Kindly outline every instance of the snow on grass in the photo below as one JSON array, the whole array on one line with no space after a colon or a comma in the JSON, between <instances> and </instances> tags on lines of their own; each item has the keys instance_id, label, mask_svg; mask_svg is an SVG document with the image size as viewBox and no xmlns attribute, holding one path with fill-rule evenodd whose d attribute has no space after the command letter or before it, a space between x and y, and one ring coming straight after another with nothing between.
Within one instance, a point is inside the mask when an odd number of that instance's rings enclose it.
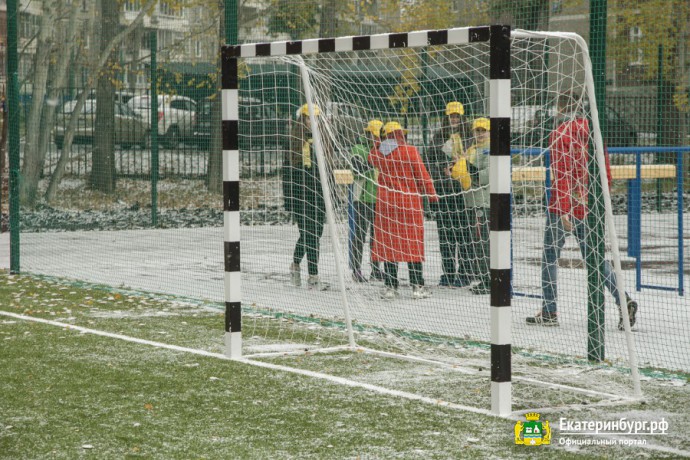
<instances>
[{"instance_id":1,"label":"snow on grass","mask_svg":"<svg viewBox=\"0 0 690 460\"><path fill-rule=\"evenodd\" d=\"M34 234L23 234L22 266L28 271L135 289L221 303L223 299L222 227L160 230ZM291 260L292 244L297 239L295 227L286 225L243 226L242 264L244 303L247 310L282 312L295 318L317 318L342 322L343 310L330 238L324 236L319 274L335 288L324 293L290 287L287 268ZM393 307L379 299L380 285L373 283L362 286L347 282L352 317L357 324L396 330L409 330L431 335L452 337L489 343L489 330L486 325L489 319L488 296L474 296L464 289L439 289L433 283L441 276L435 227L430 223L426 231L431 241L427 246L429 263L425 264L425 274L434 296L422 302L412 301L403 277L402 296ZM540 308L539 298L513 297L513 347L535 354L566 354L578 359L587 359L587 296L585 272L578 266L564 265L559 272L560 328L536 328L525 325L524 319ZM650 290L634 291L634 272L626 269L626 285L640 305L638 323L634 329L639 363L644 367L686 371L690 370L690 345L684 325L690 323L690 299L673 292ZM539 249L537 240L521 247L516 255L531 263L523 263L515 273L515 290L529 294L540 294ZM626 361L628 352L624 334L617 330L618 314L612 298L606 293L606 359L617 366ZM647 278L655 277L659 284L674 284L665 264L645 271ZM528 233L539 234L543 223L540 218L522 220L521 224ZM564 259L580 256L571 237L564 249Z\"/></svg>"},{"instance_id":2,"label":"snow on grass","mask_svg":"<svg viewBox=\"0 0 690 460\"><path fill-rule=\"evenodd\" d=\"M55 458L69 458L86 443L102 458L137 454L170 458L213 456L291 458L340 458L353 456L451 458L470 456L474 458L530 458L535 452L512 444L512 423L374 394L361 389L349 388L270 370L252 370L240 365L137 344L125 344L110 338L12 320L0 323L0 335L6 351L0 359L7 370L3 393L11 395L1 423L12 428L0 430L0 447L8 444L7 454L16 457L30 444L33 452L56 452ZM50 319L73 318L71 323L219 353L223 333L218 328L219 315L207 309L122 293L119 299L106 290L85 290L52 280L36 280L30 277L4 276L0 285L1 308ZM271 358L263 361L329 374L398 391L407 391L440 401L451 401L488 407L488 369L481 367L483 350L472 360L472 347L463 350L472 373L366 353L309 354ZM540 450L540 456L561 458L565 455L590 458L606 455L625 457L674 457L689 451L687 434L690 423L683 404L690 395L688 381L648 378L643 383L647 402L596 408L592 399L581 398L577 408L563 395L555 396L556 401L572 405L543 415L555 425L560 417L601 420L657 420L663 416L671 424L673 435L653 439L657 450L647 448L550 446ZM260 348L271 340L285 343L272 349L289 352L292 348L282 328L275 328L274 335L246 339ZM592 369L571 365L563 369L552 367L571 382ZM517 382L513 385L518 400L538 396L539 391ZM605 381L607 386L620 375L610 368ZM176 315L149 316L153 307ZM256 321L281 322L266 315L254 315ZM52 437L41 436L44 424L50 424ZM329 327L308 325L312 333ZM29 391L19 390L28 380L32 383ZM34 299L44 299L46 305L35 305ZM101 299L118 305L100 304ZM131 310L131 317L118 313Z\"/></svg>"}]
</instances>

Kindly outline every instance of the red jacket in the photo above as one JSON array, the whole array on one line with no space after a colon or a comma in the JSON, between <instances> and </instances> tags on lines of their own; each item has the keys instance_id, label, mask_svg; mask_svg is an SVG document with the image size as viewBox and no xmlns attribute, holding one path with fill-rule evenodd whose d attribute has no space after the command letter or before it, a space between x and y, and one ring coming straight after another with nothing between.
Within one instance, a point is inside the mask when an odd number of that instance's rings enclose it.
<instances>
[{"instance_id":1,"label":"red jacket","mask_svg":"<svg viewBox=\"0 0 690 460\"><path fill-rule=\"evenodd\" d=\"M588 158L589 128L587 118L575 118L562 122L550 135L551 191L548 210L554 214L571 216L580 220L584 219L588 211L587 203L589 178L588 173ZM611 182L611 174L608 155L605 149L606 170L609 186Z\"/></svg>"},{"instance_id":2,"label":"red jacket","mask_svg":"<svg viewBox=\"0 0 690 460\"><path fill-rule=\"evenodd\" d=\"M423 195L429 196L431 201L438 200L433 183L416 148L399 140L397 148L385 157L377 148L372 149L368 161L379 170L378 185L372 254L372 261L403 262L424 262L424 232Z\"/></svg>"}]
</instances>

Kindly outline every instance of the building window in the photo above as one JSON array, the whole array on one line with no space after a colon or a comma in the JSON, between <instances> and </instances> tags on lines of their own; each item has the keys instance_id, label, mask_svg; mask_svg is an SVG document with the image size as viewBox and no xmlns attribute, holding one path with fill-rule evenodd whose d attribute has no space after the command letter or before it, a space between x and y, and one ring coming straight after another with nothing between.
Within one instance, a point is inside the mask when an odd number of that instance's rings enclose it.
<instances>
[{"instance_id":1,"label":"building window","mask_svg":"<svg viewBox=\"0 0 690 460\"><path fill-rule=\"evenodd\" d=\"M138 88L146 88L149 86L148 77L149 72L150 74L150 69L142 68L137 70L136 75L136 81L135 83Z\"/></svg>"},{"instance_id":2,"label":"building window","mask_svg":"<svg viewBox=\"0 0 690 460\"><path fill-rule=\"evenodd\" d=\"M141 4L140 0L125 0L124 3L124 11L132 12L136 12L140 11L141 8Z\"/></svg>"},{"instance_id":3,"label":"building window","mask_svg":"<svg viewBox=\"0 0 690 460\"><path fill-rule=\"evenodd\" d=\"M176 7L166 3L159 3L159 13L164 16L181 17L183 16L182 9L181 7Z\"/></svg>"},{"instance_id":4,"label":"building window","mask_svg":"<svg viewBox=\"0 0 690 460\"><path fill-rule=\"evenodd\" d=\"M199 40L196 40L195 43L195 56L198 58L202 56L202 52L201 43Z\"/></svg>"},{"instance_id":5,"label":"building window","mask_svg":"<svg viewBox=\"0 0 690 460\"><path fill-rule=\"evenodd\" d=\"M643 58L644 54L642 48L632 48L630 59L630 65L643 65ZM631 44L635 44L641 42L643 35L642 30L637 26L632 26L629 31L629 40Z\"/></svg>"},{"instance_id":6,"label":"building window","mask_svg":"<svg viewBox=\"0 0 690 460\"><path fill-rule=\"evenodd\" d=\"M629 33L630 41L631 43L635 43L641 41L643 34L642 35L642 31L639 26L634 26L630 28Z\"/></svg>"},{"instance_id":7,"label":"building window","mask_svg":"<svg viewBox=\"0 0 690 460\"><path fill-rule=\"evenodd\" d=\"M28 39L32 37L37 34L39 27L39 16L31 14L20 13L19 28L19 32L20 38Z\"/></svg>"}]
</instances>

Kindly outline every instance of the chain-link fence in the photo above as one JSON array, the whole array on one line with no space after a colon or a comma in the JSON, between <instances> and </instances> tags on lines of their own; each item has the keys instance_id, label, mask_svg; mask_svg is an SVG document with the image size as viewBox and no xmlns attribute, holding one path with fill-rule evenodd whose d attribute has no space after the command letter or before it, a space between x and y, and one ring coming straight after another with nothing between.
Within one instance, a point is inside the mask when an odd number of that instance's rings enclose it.
<instances>
[{"instance_id":1,"label":"chain-link fence","mask_svg":"<svg viewBox=\"0 0 690 460\"><path fill-rule=\"evenodd\" d=\"M638 207L630 211L631 194L625 186L613 185L618 214L640 209L682 218L690 202L690 160L679 148L690 146L688 119L690 76L690 5L684 0L616 0L587 2L578 0L420 0L413 2L398 0L169 0L67 1L0 1L0 23L8 25L0 56L10 71L1 75L5 114L14 109L13 123L3 122L0 200L2 231L8 231L10 203L14 200L12 229L26 237L13 248L15 269L39 272L143 289L217 301L222 299L222 282L206 286L196 281L222 276L222 145L219 46L236 33L239 42L263 42L505 23L517 28L577 32L589 40L593 21L607 19L606 36L589 47L605 57L597 85L605 116L604 139L611 151L613 164L659 163L677 166L674 178L640 179ZM261 201L265 179L278 177L283 164L290 121L301 104L297 71L285 65L258 62L240 68L240 132L246 137L261 137L263 141L240 149L243 186L241 209L247 212L274 209L273 223L287 219L279 204ZM553 116L555 102L541 98L543 82L536 79L522 84L534 87L512 102L515 140L531 130L545 130ZM100 258L100 247L90 240L52 234L41 239L36 235L67 230L119 231L123 248L139 248L122 267L89 270L87 261ZM677 253L688 233L680 226L649 263L663 265L669 272L679 271L683 290L683 261L690 266L687 254ZM644 212L627 222L639 230L629 238L654 238L654 218ZM136 265L148 248L170 247L169 260ZM392 94L390 100L402 112L415 111L414 94L406 92L402 98ZM193 247L198 259L191 267L175 262L177 254ZM434 125L413 133L422 142L431 135ZM630 262L642 265L637 286L644 284L644 262L633 256ZM176 229L175 239L156 232L159 228ZM14 143L5 149L8 128ZM386 76L403 80L403 72ZM528 73L513 78L531 78ZM151 275L160 270L162 278Z\"/></svg>"}]
</instances>

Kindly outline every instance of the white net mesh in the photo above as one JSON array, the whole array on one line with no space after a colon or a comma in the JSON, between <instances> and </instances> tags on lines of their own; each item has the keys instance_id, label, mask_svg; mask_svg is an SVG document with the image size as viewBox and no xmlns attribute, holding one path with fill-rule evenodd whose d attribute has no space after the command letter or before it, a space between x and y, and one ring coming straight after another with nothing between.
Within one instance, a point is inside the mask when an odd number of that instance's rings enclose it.
<instances>
[{"instance_id":1,"label":"white net mesh","mask_svg":"<svg viewBox=\"0 0 690 460\"><path fill-rule=\"evenodd\" d=\"M279 347L288 338L297 349L347 344L346 311L352 320L357 345L462 365L488 366L489 324L489 47L486 42L467 45L332 53L297 57L246 59L240 94L240 143L243 159L251 159L251 166L243 169L242 268L245 304L257 314L257 322L245 321L246 354ZM540 379L580 385L574 374L550 368L554 361L585 362L596 355L619 367L628 368L629 351L614 299L604 286L615 289L615 277L610 276L610 245L604 235L604 203L594 156L594 139L585 80L585 56L572 39L555 37L512 40L513 246L513 325L514 375L538 375ZM629 393L629 376L609 386L611 393ZM332 225L328 225L323 189L330 195ZM603 310L587 299L605 296ZM580 384L585 387L594 383L590 375ZM247 119L253 109L264 116ZM603 248L598 260L592 244ZM371 135L380 128L380 140Z\"/></svg>"}]
</instances>

